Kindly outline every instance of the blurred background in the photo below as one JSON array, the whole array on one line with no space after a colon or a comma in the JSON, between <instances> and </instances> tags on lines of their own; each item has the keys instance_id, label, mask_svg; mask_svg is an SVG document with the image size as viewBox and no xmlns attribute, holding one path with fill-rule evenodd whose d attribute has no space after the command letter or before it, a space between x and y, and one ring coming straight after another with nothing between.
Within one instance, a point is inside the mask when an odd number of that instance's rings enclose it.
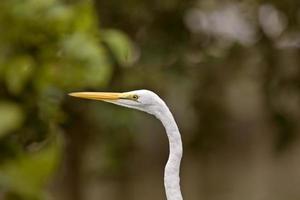
<instances>
[{"instance_id":1,"label":"blurred background","mask_svg":"<svg viewBox=\"0 0 300 200\"><path fill-rule=\"evenodd\" d=\"M157 119L144 113L104 103L77 99L68 97L67 93L75 91L126 91L145 88L155 91L167 102L180 128L184 145L184 155L181 171L181 182L184 198L188 200L300 200L300 53L300 1L292 0L185 0L123 0L1 0L0 5L0 199L7 200L142 200L165 199L163 183L163 171L168 155L168 142L163 127Z\"/></svg>"}]
</instances>

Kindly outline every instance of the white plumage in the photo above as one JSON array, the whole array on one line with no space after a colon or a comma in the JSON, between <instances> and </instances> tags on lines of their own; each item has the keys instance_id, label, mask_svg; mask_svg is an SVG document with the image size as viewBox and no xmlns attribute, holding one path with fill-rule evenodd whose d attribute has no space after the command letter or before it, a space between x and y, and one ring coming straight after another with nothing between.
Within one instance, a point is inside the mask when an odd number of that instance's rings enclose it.
<instances>
[{"instance_id":1,"label":"white plumage","mask_svg":"<svg viewBox=\"0 0 300 200\"><path fill-rule=\"evenodd\" d=\"M180 187L180 179L179 175L180 169L180 165L183 152L181 136L176 123L169 109L163 100L157 95L153 92L148 90L136 90L128 92L120 93L114 93L92 92L78 92L69 94L72 96L83 98L96 100L100 100L108 102L122 106L131 108L143 111L153 115L160 120L165 128L169 142L169 157L167 163L165 167L164 179L164 183L166 192L167 200L183 200Z\"/></svg>"}]
</instances>

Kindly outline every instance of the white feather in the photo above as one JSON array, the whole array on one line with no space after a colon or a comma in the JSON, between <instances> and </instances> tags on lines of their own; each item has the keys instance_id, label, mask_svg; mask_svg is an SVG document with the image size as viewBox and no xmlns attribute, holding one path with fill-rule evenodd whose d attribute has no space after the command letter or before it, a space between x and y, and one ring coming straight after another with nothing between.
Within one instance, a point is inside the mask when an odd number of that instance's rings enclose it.
<instances>
[{"instance_id":1,"label":"white feather","mask_svg":"<svg viewBox=\"0 0 300 200\"><path fill-rule=\"evenodd\" d=\"M116 101L107 101L115 104L143 111L153 115L160 120L165 128L169 142L169 157L167 163L165 167L164 179L164 183L166 192L167 200L183 200L180 187L180 179L179 175L180 171L180 165L183 152L181 136L176 123L169 109L163 100L157 95L153 92L148 90L135 90L127 93L138 95L138 100L134 101L121 99Z\"/></svg>"}]
</instances>

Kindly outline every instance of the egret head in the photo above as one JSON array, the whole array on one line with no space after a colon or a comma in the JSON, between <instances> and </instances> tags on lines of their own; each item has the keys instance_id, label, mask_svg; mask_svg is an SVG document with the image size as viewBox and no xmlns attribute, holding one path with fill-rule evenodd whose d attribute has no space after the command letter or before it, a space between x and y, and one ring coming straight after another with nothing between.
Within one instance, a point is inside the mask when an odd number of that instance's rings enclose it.
<instances>
[{"instance_id":1,"label":"egret head","mask_svg":"<svg viewBox=\"0 0 300 200\"><path fill-rule=\"evenodd\" d=\"M171 113L166 105L162 99L157 95L151 91L147 90L137 90L128 92L121 93L99 92L76 92L68 94L71 96L88 99L104 101L122 106L131 108L143 111L156 116L162 123L166 130L169 142L170 155L167 164L165 168L165 186L167 198L168 200L175 199L182 200L179 182L179 172L180 164L182 156L182 143L180 134L178 128L174 119Z\"/></svg>"},{"instance_id":2,"label":"egret head","mask_svg":"<svg viewBox=\"0 0 300 200\"><path fill-rule=\"evenodd\" d=\"M133 91L120 93L108 92L76 92L68 94L71 96L87 99L98 100L107 102L122 106L131 108L139 110L155 115L158 111L159 105L164 104L164 103L154 92L147 90L137 90Z\"/></svg>"}]
</instances>

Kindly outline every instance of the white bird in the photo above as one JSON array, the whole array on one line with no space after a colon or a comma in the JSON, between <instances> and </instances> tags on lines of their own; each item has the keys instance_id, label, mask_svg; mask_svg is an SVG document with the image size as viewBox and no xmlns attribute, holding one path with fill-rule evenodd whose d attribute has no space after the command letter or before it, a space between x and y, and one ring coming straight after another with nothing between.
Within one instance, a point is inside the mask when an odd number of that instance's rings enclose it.
<instances>
[{"instance_id":1,"label":"white bird","mask_svg":"<svg viewBox=\"0 0 300 200\"><path fill-rule=\"evenodd\" d=\"M143 111L153 115L161 121L166 131L169 143L169 157L167 163L165 167L164 176L164 183L167 200L183 200L180 188L180 179L179 175L180 171L180 165L183 152L181 137L179 130L175 121L169 109L163 100L157 95L153 92L148 90L137 90L135 91L126 92L122 93L102 92L75 92L68 95L81 98L96 100L99 100Z\"/></svg>"}]
</instances>

